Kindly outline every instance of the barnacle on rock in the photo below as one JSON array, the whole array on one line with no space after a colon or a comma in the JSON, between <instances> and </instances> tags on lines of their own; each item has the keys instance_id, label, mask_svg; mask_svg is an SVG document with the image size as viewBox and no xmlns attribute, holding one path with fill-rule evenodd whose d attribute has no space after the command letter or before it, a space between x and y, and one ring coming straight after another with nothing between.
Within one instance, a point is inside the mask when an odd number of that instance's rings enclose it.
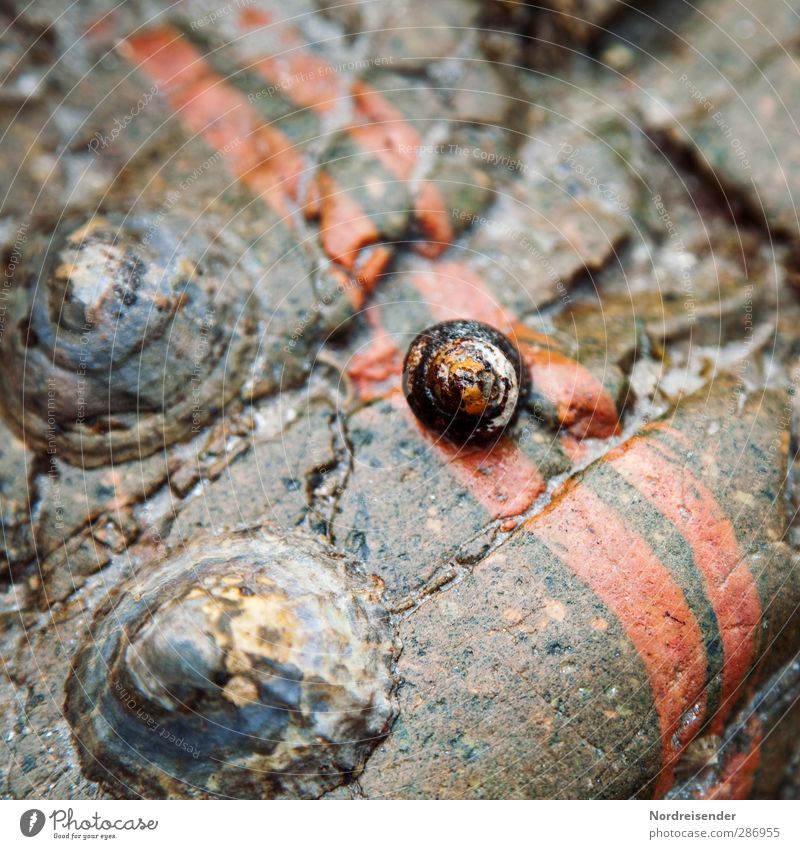
<instances>
[{"instance_id":1,"label":"barnacle on rock","mask_svg":"<svg viewBox=\"0 0 800 849\"><path fill-rule=\"evenodd\" d=\"M257 282L258 267L241 242L210 215L196 221L172 215L151 217L97 216L86 222L64 221L52 232L32 236L8 298L7 331L0 342L0 393L5 414L21 433L26 444L58 454L71 463L90 466L147 455L198 430L236 394L247 375L246 365L254 347L255 325L250 295Z\"/></svg>"},{"instance_id":2,"label":"barnacle on rock","mask_svg":"<svg viewBox=\"0 0 800 849\"><path fill-rule=\"evenodd\" d=\"M78 652L66 688L65 713L72 728L85 774L118 796L275 798L317 796L357 776L372 750L388 732L395 715L393 664L397 649L388 615L380 604L381 586L316 540L299 533L281 535L263 530L247 530L195 541L113 592L98 612L89 637Z\"/></svg>"}]
</instances>

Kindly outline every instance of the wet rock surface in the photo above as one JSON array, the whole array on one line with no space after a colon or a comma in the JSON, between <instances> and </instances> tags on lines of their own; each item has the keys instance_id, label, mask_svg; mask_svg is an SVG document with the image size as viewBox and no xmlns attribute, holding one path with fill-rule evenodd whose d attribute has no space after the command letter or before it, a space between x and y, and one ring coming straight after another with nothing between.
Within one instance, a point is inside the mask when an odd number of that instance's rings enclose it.
<instances>
[{"instance_id":1,"label":"wet rock surface","mask_svg":"<svg viewBox=\"0 0 800 849\"><path fill-rule=\"evenodd\" d=\"M180 5L87 3L65 15L57 1L16 9L0 54L3 285L0 291L0 521L0 733L4 748L0 793L10 798L179 797L797 797L798 692L797 432L798 326L793 99L800 8L785 2L753 14L733 0L648 4L554 0L531 9L509 3L294 3L255 2L227 7L191 0ZM512 341L524 371L525 396L503 430L479 442L454 440L415 417L404 398L402 374L407 347L427 327L453 320L485 323Z\"/></svg>"}]
</instances>

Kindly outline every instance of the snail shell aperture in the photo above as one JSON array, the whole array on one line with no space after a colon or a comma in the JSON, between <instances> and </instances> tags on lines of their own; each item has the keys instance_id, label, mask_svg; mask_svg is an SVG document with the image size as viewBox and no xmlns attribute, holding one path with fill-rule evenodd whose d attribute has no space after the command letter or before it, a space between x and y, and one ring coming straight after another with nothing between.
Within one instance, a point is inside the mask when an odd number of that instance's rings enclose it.
<instances>
[{"instance_id":1,"label":"snail shell aperture","mask_svg":"<svg viewBox=\"0 0 800 849\"><path fill-rule=\"evenodd\" d=\"M158 563L139 583L134 579L115 590L97 613L90 636L78 652L66 688L65 713L74 733L85 774L117 796L275 798L318 796L358 775L372 749L386 736L395 716L393 664L398 651L377 584L313 537L251 529L196 541Z\"/></svg>"},{"instance_id":2,"label":"snail shell aperture","mask_svg":"<svg viewBox=\"0 0 800 849\"><path fill-rule=\"evenodd\" d=\"M486 439L498 437L514 418L528 391L529 379L517 349L507 337L490 326L477 321L458 320L440 323L425 330L412 341L404 362L403 387L408 404L419 419L427 426L456 439Z\"/></svg>"},{"instance_id":3,"label":"snail shell aperture","mask_svg":"<svg viewBox=\"0 0 800 849\"><path fill-rule=\"evenodd\" d=\"M194 221L171 213L169 217L96 216L88 222L63 221L52 233L36 234L30 241L8 301L7 332L0 341L0 397L5 413L29 445L62 455L70 463L91 466L148 455L197 431L237 393L247 374L257 334L251 295L259 275L243 243L210 215Z\"/></svg>"}]
</instances>

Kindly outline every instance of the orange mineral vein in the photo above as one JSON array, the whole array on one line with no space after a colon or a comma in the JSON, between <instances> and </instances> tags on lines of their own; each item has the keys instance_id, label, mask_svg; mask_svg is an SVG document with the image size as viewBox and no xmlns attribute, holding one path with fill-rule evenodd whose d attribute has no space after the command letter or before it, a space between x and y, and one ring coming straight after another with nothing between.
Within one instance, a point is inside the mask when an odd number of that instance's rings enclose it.
<instances>
[{"instance_id":1,"label":"orange mineral vein","mask_svg":"<svg viewBox=\"0 0 800 849\"><path fill-rule=\"evenodd\" d=\"M264 123L243 94L212 69L198 50L173 28L164 26L134 34L120 45L121 53L156 83L173 109L194 132L201 134L212 148L223 151L227 166L241 181L283 215L287 212L286 198L296 200L299 179L304 167L302 156L281 131Z\"/></svg>"}]
</instances>

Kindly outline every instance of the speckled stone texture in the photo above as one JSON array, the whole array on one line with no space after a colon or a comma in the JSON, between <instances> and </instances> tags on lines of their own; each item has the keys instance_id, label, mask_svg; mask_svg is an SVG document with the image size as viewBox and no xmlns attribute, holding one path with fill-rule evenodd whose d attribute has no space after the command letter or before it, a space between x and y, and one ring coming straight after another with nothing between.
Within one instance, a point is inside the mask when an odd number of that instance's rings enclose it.
<instances>
[{"instance_id":1,"label":"speckled stone texture","mask_svg":"<svg viewBox=\"0 0 800 849\"><path fill-rule=\"evenodd\" d=\"M636 4L606 0L391 2L280 2L80 3L17 4L0 52L0 230L5 272L0 283L0 795L10 798L200 797L269 798L797 798L800 786L798 506L798 268L796 99L800 9L793 1L746 8L733 0ZM459 444L417 419L403 395L402 367L411 340L431 326L453 320L483 321L512 341L529 385L513 421L489 440Z\"/></svg>"}]
</instances>

